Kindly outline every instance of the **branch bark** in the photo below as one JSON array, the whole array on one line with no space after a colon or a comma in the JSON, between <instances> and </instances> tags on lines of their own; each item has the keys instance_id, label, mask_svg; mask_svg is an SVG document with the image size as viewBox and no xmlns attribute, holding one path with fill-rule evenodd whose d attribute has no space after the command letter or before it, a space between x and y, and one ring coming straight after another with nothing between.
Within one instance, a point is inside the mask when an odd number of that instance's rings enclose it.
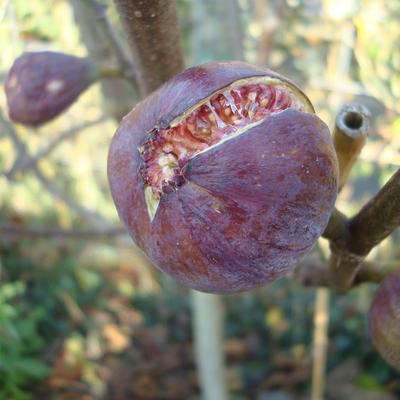
<instances>
[{"instance_id":1,"label":"branch bark","mask_svg":"<svg viewBox=\"0 0 400 400\"><path fill-rule=\"evenodd\" d=\"M301 285L308 287L330 287L330 280L328 266L324 262L314 255L309 256L296 266L293 276ZM366 283L366 282L379 284L393 268L393 267L387 264L383 264L376 262L364 261L361 266L352 283L352 287ZM392 264L396 267L400 264L400 262L396 262Z\"/></svg>"},{"instance_id":2,"label":"branch bark","mask_svg":"<svg viewBox=\"0 0 400 400\"><path fill-rule=\"evenodd\" d=\"M147 95L184 68L184 59L183 44L179 27L178 13L176 2L171 0L149 0L145 1L133 0L114 0L132 53L138 80L139 89L141 96Z\"/></svg>"},{"instance_id":3,"label":"branch bark","mask_svg":"<svg viewBox=\"0 0 400 400\"><path fill-rule=\"evenodd\" d=\"M331 242L332 255L330 261L329 275L331 286L338 291L343 291L351 287L363 260L373 248L400 226L400 170L398 170L380 191L361 209L359 213L349 220L346 231L338 238Z\"/></svg>"}]
</instances>

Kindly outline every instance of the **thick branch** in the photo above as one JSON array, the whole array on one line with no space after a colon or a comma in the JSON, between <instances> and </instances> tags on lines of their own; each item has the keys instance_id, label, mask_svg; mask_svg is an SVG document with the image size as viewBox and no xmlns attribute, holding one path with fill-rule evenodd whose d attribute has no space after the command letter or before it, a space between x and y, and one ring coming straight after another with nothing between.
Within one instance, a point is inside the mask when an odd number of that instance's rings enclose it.
<instances>
[{"instance_id":1,"label":"thick branch","mask_svg":"<svg viewBox=\"0 0 400 400\"><path fill-rule=\"evenodd\" d=\"M359 213L350 220L349 228L351 239L348 246L349 250L357 254L367 254L374 246L378 244L400 226L400 168L376 195L361 209Z\"/></svg>"},{"instance_id":2,"label":"thick branch","mask_svg":"<svg viewBox=\"0 0 400 400\"><path fill-rule=\"evenodd\" d=\"M184 67L184 58L183 47L179 24L176 2L171 0L149 0L145 1L133 0L114 0L132 53L138 78L139 90L143 97L154 90L167 80L181 71Z\"/></svg>"},{"instance_id":3,"label":"thick branch","mask_svg":"<svg viewBox=\"0 0 400 400\"><path fill-rule=\"evenodd\" d=\"M357 215L350 219L346 231L342 237L335 241L331 241L332 256L330 262L330 278L332 286L337 290L342 291L350 287L362 262L374 246L378 244L400 226L400 170L398 170L389 181L360 211Z\"/></svg>"}]
</instances>

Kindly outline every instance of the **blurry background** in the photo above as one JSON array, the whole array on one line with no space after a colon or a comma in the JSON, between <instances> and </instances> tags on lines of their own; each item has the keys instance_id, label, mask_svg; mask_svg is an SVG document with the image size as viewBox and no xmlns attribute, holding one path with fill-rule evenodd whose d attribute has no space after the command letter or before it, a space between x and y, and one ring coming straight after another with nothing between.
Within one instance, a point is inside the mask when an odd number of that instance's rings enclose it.
<instances>
[{"instance_id":1,"label":"blurry background","mask_svg":"<svg viewBox=\"0 0 400 400\"><path fill-rule=\"evenodd\" d=\"M0 230L0 399L197 399L199 394L192 344L190 301L186 290L153 269L127 239L113 228L107 236L97 234L97 228L121 226L109 193L106 175L106 159L109 142L117 126L113 102L101 98L107 84L93 86L60 117L38 129L9 125L4 90L0 91ZM351 215L377 191L400 165L400 4L398 0L345 1L257 0L180 0L178 4L188 65L222 59L241 59L277 70L299 84L312 100L320 117L332 128L337 110L345 102L355 101L365 104L373 114L370 138L337 203L339 209ZM224 298L226 313L224 349L226 353L228 385L232 399L309 399L312 364L312 345L315 290L303 288L293 280L284 279L274 284L248 293ZM365 318L374 289L374 285L364 285L343 296L331 296L326 399L400 399L400 376L380 358L369 343ZM1 86L14 59L24 51L53 50L83 56L87 54L82 35L89 41L86 23L81 32L75 21L72 2L78 19L85 20L77 0L1 0L0 5L0 76ZM46 153L28 167L19 167L10 175L17 153L8 133L13 128L31 155ZM383 262L400 258L399 241L394 237L375 249L370 256ZM127 110L135 104L135 91L120 91ZM109 17L122 37L117 15L111 1L107 1Z\"/></svg>"}]
</instances>

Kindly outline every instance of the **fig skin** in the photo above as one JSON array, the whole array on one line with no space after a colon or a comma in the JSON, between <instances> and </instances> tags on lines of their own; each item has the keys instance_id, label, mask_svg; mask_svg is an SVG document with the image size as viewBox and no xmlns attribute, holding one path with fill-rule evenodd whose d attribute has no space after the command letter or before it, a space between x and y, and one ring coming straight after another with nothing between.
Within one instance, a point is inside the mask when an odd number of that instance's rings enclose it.
<instances>
[{"instance_id":1,"label":"fig skin","mask_svg":"<svg viewBox=\"0 0 400 400\"><path fill-rule=\"evenodd\" d=\"M368 316L369 329L373 345L384 359L395 368L400 371L400 270L396 270L388 275L383 281L374 296Z\"/></svg>"},{"instance_id":2,"label":"fig skin","mask_svg":"<svg viewBox=\"0 0 400 400\"><path fill-rule=\"evenodd\" d=\"M98 78L98 72L94 64L88 58L81 58L61 53L46 51L41 52L28 52L23 54L15 60L8 74L5 84L5 88L10 118L15 122L30 126L37 126L49 121L61 113L74 102L83 91Z\"/></svg>"},{"instance_id":3,"label":"fig skin","mask_svg":"<svg viewBox=\"0 0 400 400\"><path fill-rule=\"evenodd\" d=\"M176 76L140 103L124 118L111 143L108 161L108 174L112 195L120 217L132 238L157 267L175 278L182 284L201 291L216 293L234 293L266 284L288 273L294 266L313 246L325 228L336 199L338 176L338 165L329 130L323 122L313 114L289 109L270 115L258 125L192 158L184 167L185 183L176 190L162 195L155 217L150 221L145 202L143 179L139 172L141 162L138 149L146 136L156 126L165 127L175 118L213 93L240 79L261 76L276 78L294 88L313 111L312 105L302 92L290 81L271 71L240 62L216 62L191 68Z\"/></svg>"}]
</instances>

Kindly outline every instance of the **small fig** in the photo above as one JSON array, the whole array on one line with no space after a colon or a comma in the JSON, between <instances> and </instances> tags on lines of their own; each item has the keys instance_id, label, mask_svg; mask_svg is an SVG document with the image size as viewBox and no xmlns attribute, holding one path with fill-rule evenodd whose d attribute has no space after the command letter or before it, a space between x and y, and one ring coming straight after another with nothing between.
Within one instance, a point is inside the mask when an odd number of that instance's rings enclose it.
<instances>
[{"instance_id":1,"label":"small fig","mask_svg":"<svg viewBox=\"0 0 400 400\"><path fill-rule=\"evenodd\" d=\"M329 132L325 124L316 116L308 98L289 80L271 71L240 62L215 62L188 69L173 78L135 107L123 120L112 141L108 162L108 173L111 190L119 215L133 239L157 266L187 286L206 292L225 293L247 290L274 280L288 272L303 255L310 250L326 226L336 198L338 174L337 160Z\"/></svg>"},{"instance_id":2,"label":"small fig","mask_svg":"<svg viewBox=\"0 0 400 400\"><path fill-rule=\"evenodd\" d=\"M374 346L380 354L387 362L400 371L400 269L389 274L383 281L376 292L372 302L368 317L369 327L372 342Z\"/></svg>"},{"instance_id":3,"label":"small fig","mask_svg":"<svg viewBox=\"0 0 400 400\"><path fill-rule=\"evenodd\" d=\"M5 84L5 88L10 118L15 122L32 126L40 125L50 120L62 112L75 101L80 94L93 82L98 78L98 72L94 64L87 58L81 58L61 53L46 51L42 52L31 52L25 53L15 60L8 74Z\"/></svg>"}]
</instances>

